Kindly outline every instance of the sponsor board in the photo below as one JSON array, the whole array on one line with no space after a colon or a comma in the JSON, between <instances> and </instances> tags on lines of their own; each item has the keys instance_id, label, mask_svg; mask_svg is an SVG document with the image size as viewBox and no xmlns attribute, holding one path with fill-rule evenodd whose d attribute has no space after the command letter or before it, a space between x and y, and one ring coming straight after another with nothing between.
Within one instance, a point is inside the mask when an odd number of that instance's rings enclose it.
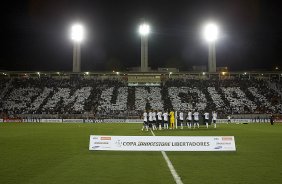
<instances>
[{"instance_id":1,"label":"sponsor board","mask_svg":"<svg viewBox=\"0 0 282 184\"><path fill-rule=\"evenodd\" d=\"M124 123L125 121L125 119L103 119L103 122L106 123Z\"/></svg>"},{"instance_id":2,"label":"sponsor board","mask_svg":"<svg viewBox=\"0 0 282 184\"><path fill-rule=\"evenodd\" d=\"M231 121L230 119L231 123L263 123L270 122L269 119L253 120L255 119L231 119ZM227 123L228 121L228 119L217 119L217 121L215 122L220 123Z\"/></svg>"},{"instance_id":3,"label":"sponsor board","mask_svg":"<svg viewBox=\"0 0 282 184\"><path fill-rule=\"evenodd\" d=\"M278 123L282 123L282 119L275 119L274 122Z\"/></svg>"},{"instance_id":4,"label":"sponsor board","mask_svg":"<svg viewBox=\"0 0 282 184\"><path fill-rule=\"evenodd\" d=\"M63 119L63 121L61 122L66 123L83 123L84 122L83 119Z\"/></svg>"},{"instance_id":5,"label":"sponsor board","mask_svg":"<svg viewBox=\"0 0 282 184\"><path fill-rule=\"evenodd\" d=\"M143 123L144 122L143 119L126 119L126 121L124 122L129 123Z\"/></svg>"},{"instance_id":6,"label":"sponsor board","mask_svg":"<svg viewBox=\"0 0 282 184\"><path fill-rule=\"evenodd\" d=\"M3 122L22 122L22 118L5 118L4 117Z\"/></svg>"},{"instance_id":7,"label":"sponsor board","mask_svg":"<svg viewBox=\"0 0 282 184\"><path fill-rule=\"evenodd\" d=\"M3 122L3 119L0 119L0 122Z\"/></svg>"},{"instance_id":8,"label":"sponsor board","mask_svg":"<svg viewBox=\"0 0 282 184\"><path fill-rule=\"evenodd\" d=\"M96 135L91 135L90 137L89 150L93 150L96 151L100 150L129 151L236 151L235 141L234 136L118 136Z\"/></svg>"},{"instance_id":9,"label":"sponsor board","mask_svg":"<svg viewBox=\"0 0 282 184\"><path fill-rule=\"evenodd\" d=\"M143 120L141 119L85 119L84 122L87 123L143 123Z\"/></svg>"},{"instance_id":10,"label":"sponsor board","mask_svg":"<svg viewBox=\"0 0 282 184\"><path fill-rule=\"evenodd\" d=\"M61 123L62 121L62 119L41 119L40 122L45 123Z\"/></svg>"}]
</instances>

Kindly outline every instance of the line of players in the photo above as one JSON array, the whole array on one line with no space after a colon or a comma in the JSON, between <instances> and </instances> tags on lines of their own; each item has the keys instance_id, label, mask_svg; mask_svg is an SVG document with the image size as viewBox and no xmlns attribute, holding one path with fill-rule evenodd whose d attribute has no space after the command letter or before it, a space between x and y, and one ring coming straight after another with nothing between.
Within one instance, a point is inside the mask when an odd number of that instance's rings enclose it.
<instances>
[{"instance_id":1,"label":"line of players","mask_svg":"<svg viewBox=\"0 0 282 184\"><path fill-rule=\"evenodd\" d=\"M184 123L184 114L182 111L178 112L176 111L175 113L172 109L168 114L168 111L163 111L165 112L159 111L155 111L151 110L148 112L145 110L143 114L143 122L144 120L143 126L141 130L143 131L145 128L147 132L148 131L150 127L152 130L173 129L177 129L177 124L175 127L175 122L176 124L179 120L180 128L183 129ZM191 129L193 124L193 128L195 129L195 127L199 128L200 113L196 110L192 112L193 111L189 110L186 117L187 123L186 123L188 128ZM203 115L205 125L206 123L206 128L209 128L209 117L210 113L206 112ZM217 113L214 111L210 114L212 114L212 123L214 124L214 128L216 128Z\"/></svg>"}]
</instances>

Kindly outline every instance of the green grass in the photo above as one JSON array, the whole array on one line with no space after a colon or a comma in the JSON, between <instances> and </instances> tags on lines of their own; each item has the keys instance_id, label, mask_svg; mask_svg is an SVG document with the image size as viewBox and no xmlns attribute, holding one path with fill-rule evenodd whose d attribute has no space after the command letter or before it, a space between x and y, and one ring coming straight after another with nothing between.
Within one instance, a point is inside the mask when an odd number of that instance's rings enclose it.
<instances>
[{"instance_id":1,"label":"green grass","mask_svg":"<svg viewBox=\"0 0 282 184\"><path fill-rule=\"evenodd\" d=\"M46 124L24 123L0 123L0 183L5 184L12 183L57 184L87 183L96 184L119 183L123 184L128 183L132 184L145 183L160 183L164 184L175 183L160 152L128 152L106 151L88 151L89 135L144 135L151 136L151 132L140 132L141 124ZM201 130L177 130L155 131L156 135L190 136L235 135L237 152L166 152L178 173L182 179L183 183L228 183L245 183L263 184L268 183L282 183L282 124L275 124L273 127L268 124L224 124L215 129L206 130L203 126Z\"/></svg>"}]
</instances>

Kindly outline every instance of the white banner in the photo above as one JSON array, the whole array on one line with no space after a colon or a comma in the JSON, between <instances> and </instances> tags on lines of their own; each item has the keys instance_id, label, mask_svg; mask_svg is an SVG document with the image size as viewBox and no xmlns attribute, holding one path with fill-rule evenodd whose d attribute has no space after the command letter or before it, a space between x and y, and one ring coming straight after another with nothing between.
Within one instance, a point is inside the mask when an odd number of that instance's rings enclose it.
<instances>
[{"instance_id":1,"label":"white banner","mask_svg":"<svg viewBox=\"0 0 282 184\"><path fill-rule=\"evenodd\" d=\"M41 119L40 122L45 123L45 122L48 123L61 123L62 121L62 119Z\"/></svg>"},{"instance_id":2,"label":"white banner","mask_svg":"<svg viewBox=\"0 0 282 184\"><path fill-rule=\"evenodd\" d=\"M144 123L143 119L126 119L126 121L124 122L129 123Z\"/></svg>"},{"instance_id":3,"label":"white banner","mask_svg":"<svg viewBox=\"0 0 282 184\"><path fill-rule=\"evenodd\" d=\"M257 120L253 119L231 119L231 123L264 123L269 122L269 119L262 118L260 119L255 119ZM217 119L217 121L215 122L220 123L227 123L228 121L228 119Z\"/></svg>"},{"instance_id":4,"label":"white banner","mask_svg":"<svg viewBox=\"0 0 282 184\"><path fill-rule=\"evenodd\" d=\"M0 122L3 122L3 119L0 119Z\"/></svg>"},{"instance_id":5,"label":"white banner","mask_svg":"<svg viewBox=\"0 0 282 184\"><path fill-rule=\"evenodd\" d=\"M63 123L83 123L83 119L63 119Z\"/></svg>"},{"instance_id":6,"label":"white banner","mask_svg":"<svg viewBox=\"0 0 282 184\"><path fill-rule=\"evenodd\" d=\"M90 138L89 150L105 150L128 151L236 151L235 142L234 136L118 136L96 135L91 135Z\"/></svg>"}]
</instances>

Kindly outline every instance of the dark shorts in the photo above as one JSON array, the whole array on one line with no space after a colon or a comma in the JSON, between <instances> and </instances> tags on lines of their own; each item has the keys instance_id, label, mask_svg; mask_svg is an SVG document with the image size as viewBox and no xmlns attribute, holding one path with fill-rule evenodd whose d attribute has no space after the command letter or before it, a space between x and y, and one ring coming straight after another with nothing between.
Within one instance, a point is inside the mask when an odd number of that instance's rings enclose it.
<instances>
[{"instance_id":1,"label":"dark shorts","mask_svg":"<svg viewBox=\"0 0 282 184\"><path fill-rule=\"evenodd\" d=\"M144 121L144 125L148 125L148 122L146 121Z\"/></svg>"},{"instance_id":2,"label":"dark shorts","mask_svg":"<svg viewBox=\"0 0 282 184\"><path fill-rule=\"evenodd\" d=\"M216 123L216 120L213 120L213 123Z\"/></svg>"},{"instance_id":3,"label":"dark shorts","mask_svg":"<svg viewBox=\"0 0 282 184\"><path fill-rule=\"evenodd\" d=\"M207 123L208 123L209 120L208 119L204 119L204 122Z\"/></svg>"},{"instance_id":4,"label":"dark shorts","mask_svg":"<svg viewBox=\"0 0 282 184\"><path fill-rule=\"evenodd\" d=\"M194 120L194 123L199 123L199 120Z\"/></svg>"}]
</instances>

